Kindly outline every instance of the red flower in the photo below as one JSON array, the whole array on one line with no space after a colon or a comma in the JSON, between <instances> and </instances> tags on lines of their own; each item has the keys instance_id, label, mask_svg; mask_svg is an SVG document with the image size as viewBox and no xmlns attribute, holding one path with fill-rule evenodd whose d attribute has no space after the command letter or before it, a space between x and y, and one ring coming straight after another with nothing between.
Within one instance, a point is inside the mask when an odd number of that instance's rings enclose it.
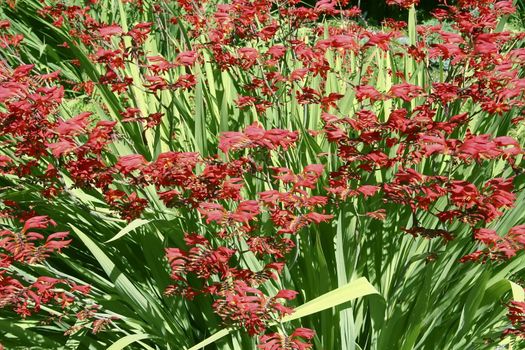
<instances>
[{"instance_id":1,"label":"red flower","mask_svg":"<svg viewBox=\"0 0 525 350\"><path fill-rule=\"evenodd\" d=\"M378 186L368 185L364 185L357 188L357 191L364 195L365 198L369 196L373 196L376 192L380 190L380 187Z\"/></svg>"},{"instance_id":2,"label":"red flower","mask_svg":"<svg viewBox=\"0 0 525 350\"><path fill-rule=\"evenodd\" d=\"M52 253L56 251L59 252L70 244L72 240L66 240L70 232L58 232L50 234L42 244L38 245L45 237L43 234L32 231L34 229L45 229L52 225L56 224L46 216L36 216L28 219L19 233L15 233L9 230L0 231L0 248L4 248L8 255L0 254L0 257L9 257L14 260L31 264L38 263L46 259Z\"/></svg>"},{"instance_id":3,"label":"red flower","mask_svg":"<svg viewBox=\"0 0 525 350\"><path fill-rule=\"evenodd\" d=\"M250 148L260 147L272 150L282 146L283 150L288 148L296 142L298 134L299 133L281 129L271 129L266 131L256 122L246 128L244 132L224 132L221 136L219 143L219 149L225 153L227 153L231 150L240 150Z\"/></svg>"},{"instance_id":4,"label":"red flower","mask_svg":"<svg viewBox=\"0 0 525 350\"><path fill-rule=\"evenodd\" d=\"M178 54L175 63L178 65L188 66L192 66L196 61L198 57L196 51L186 51Z\"/></svg>"},{"instance_id":5,"label":"red flower","mask_svg":"<svg viewBox=\"0 0 525 350\"><path fill-rule=\"evenodd\" d=\"M140 216L147 206L149 202L145 199L141 198L134 192L129 195L122 191L118 190L109 190L105 192L105 198L107 203L114 209L118 211L123 219L130 221Z\"/></svg>"},{"instance_id":6,"label":"red flower","mask_svg":"<svg viewBox=\"0 0 525 350\"><path fill-rule=\"evenodd\" d=\"M238 64L244 69L248 69L255 65L258 57L259 57L259 54L257 50L253 48L245 47L243 48L238 49L238 56L239 54Z\"/></svg>"},{"instance_id":7,"label":"red flower","mask_svg":"<svg viewBox=\"0 0 525 350\"><path fill-rule=\"evenodd\" d=\"M130 30L125 34L132 37L135 45L141 45L146 39L151 30L152 23L148 22L144 22L136 24L131 30Z\"/></svg>"},{"instance_id":8,"label":"red flower","mask_svg":"<svg viewBox=\"0 0 525 350\"><path fill-rule=\"evenodd\" d=\"M382 221L386 219L386 210L384 209L378 209L378 210L371 212L367 212L365 215L374 219Z\"/></svg>"},{"instance_id":9,"label":"red flower","mask_svg":"<svg viewBox=\"0 0 525 350\"><path fill-rule=\"evenodd\" d=\"M235 100L235 104L240 108L244 108L247 107L252 106L257 102L257 98L250 96L240 96Z\"/></svg>"},{"instance_id":10,"label":"red flower","mask_svg":"<svg viewBox=\"0 0 525 350\"><path fill-rule=\"evenodd\" d=\"M178 89L178 88L185 89L189 89L195 86L197 83L195 76L191 74L183 74L177 78L177 80L172 86L173 88Z\"/></svg>"},{"instance_id":11,"label":"red flower","mask_svg":"<svg viewBox=\"0 0 525 350\"><path fill-rule=\"evenodd\" d=\"M74 142L66 140L64 140L54 143L49 143L45 145L51 150L52 154L56 157L60 157L63 155L71 152L77 148L77 146Z\"/></svg>"},{"instance_id":12,"label":"red flower","mask_svg":"<svg viewBox=\"0 0 525 350\"><path fill-rule=\"evenodd\" d=\"M311 349L313 345L303 340L309 340L313 338L316 332L306 328L298 328L289 336L285 336L281 334L275 333L270 334L261 336L259 338L260 345L257 347L262 350L286 350L290 349L299 350L304 350Z\"/></svg>"},{"instance_id":13,"label":"red flower","mask_svg":"<svg viewBox=\"0 0 525 350\"><path fill-rule=\"evenodd\" d=\"M225 292L224 299L217 300L213 306L216 311L224 321L245 327L250 335L258 334L264 331L272 319L272 313L278 314L281 317L292 312L293 310L284 306L276 301L277 297L267 297L258 289L250 287L244 282L240 281L235 281L233 290ZM287 296L292 295L286 292Z\"/></svg>"},{"instance_id":14,"label":"red flower","mask_svg":"<svg viewBox=\"0 0 525 350\"><path fill-rule=\"evenodd\" d=\"M84 112L72 118L65 121L59 120L58 124L55 130L60 136L75 136L84 132L85 132L89 121L89 117L94 113L91 112Z\"/></svg>"},{"instance_id":15,"label":"red flower","mask_svg":"<svg viewBox=\"0 0 525 350\"><path fill-rule=\"evenodd\" d=\"M298 292L291 290L281 290L273 297L277 299L281 298L289 300L295 299L295 298L298 293Z\"/></svg>"},{"instance_id":16,"label":"red flower","mask_svg":"<svg viewBox=\"0 0 525 350\"><path fill-rule=\"evenodd\" d=\"M113 36L122 34L122 28L118 25L111 25L107 26L99 27L97 31L100 36L105 38Z\"/></svg>"},{"instance_id":17,"label":"red flower","mask_svg":"<svg viewBox=\"0 0 525 350\"><path fill-rule=\"evenodd\" d=\"M133 155L121 156L115 166L117 170L121 173L125 175L130 173L135 170L138 170L142 168L146 165L146 161L144 157L138 154Z\"/></svg>"},{"instance_id":18,"label":"red flower","mask_svg":"<svg viewBox=\"0 0 525 350\"><path fill-rule=\"evenodd\" d=\"M407 83L403 83L392 86L389 92L390 95L394 97L400 98L407 102L411 101L413 99L422 95L423 91L421 87Z\"/></svg>"},{"instance_id":19,"label":"red flower","mask_svg":"<svg viewBox=\"0 0 525 350\"><path fill-rule=\"evenodd\" d=\"M364 100L365 99L370 99L371 102L375 102L382 99L383 95L376 90L373 86L367 85L362 85L355 88L356 93L356 97L360 102Z\"/></svg>"},{"instance_id":20,"label":"red flower","mask_svg":"<svg viewBox=\"0 0 525 350\"><path fill-rule=\"evenodd\" d=\"M417 5L419 4L419 0L386 0L386 3L389 5L396 5L406 9L410 8L413 5Z\"/></svg>"},{"instance_id":21,"label":"red flower","mask_svg":"<svg viewBox=\"0 0 525 350\"><path fill-rule=\"evenodd\" d=\"M474 252L461 258L459 262L476 261L484 262L487 260L507 260L515 256L518 251L525 250L525 225L520 225L511 228L505 236L499 236L494 230L488 229L479 229L475 231L474 238L488 247L486 249Z\"/></svg>"}]
</instances>

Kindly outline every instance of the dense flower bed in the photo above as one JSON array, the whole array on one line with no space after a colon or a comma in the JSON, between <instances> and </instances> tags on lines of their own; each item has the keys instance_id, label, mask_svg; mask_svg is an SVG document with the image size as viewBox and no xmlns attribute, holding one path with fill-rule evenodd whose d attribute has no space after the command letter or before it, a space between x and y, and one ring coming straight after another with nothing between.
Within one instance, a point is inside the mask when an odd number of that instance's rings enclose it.
<instances>
[{"instance_id":1,"label":"dense flower bed","mask_svg":"<svg viewBox=\"0 0 525 350\"><path fill-rule=\"evenodd\" d=\"M238 327L255 337L260 350L324 348L330 346L311 329L279 323L282 318L293 313L293 300L300 294L300 304L313 296L292 268L299 259L308 272L333 264L339 285L355 274L367 276L389 303L389 289L381 285L383 270L341 270L339 239L351 239L342 218L352 217L360 222L359 234L382 235L364 230L366 226L388 229L398 236L399 252L410 246L407 237L426 246L424 250L409 248L424 256L418 268L432 275L431 264L453 264L457 279L484 268L507 271L505 278L523 274L512 262L525 248L523 205L523 137L525 33L504 30L505 19L516 10L510 1L460 0L454 5L444 3L433 13L434 23L416 26L414 1L386 1L407 10L409 22L385 21L381 29L366 26L361 11L344 1L321 0L311 9L296 1L238 0L227 3L180 1L116 1L109 5L93 0L87 6L57 1L3 4L8 17L0 22L0 45L5 53L0 61L0 139L1 209L6 228L0 231L0 307L24 318L47 312L65 320L65 338L86 327L97 333L103 328L124 327L127 315L109 305L95 303L105 292L91 290L90 284L60 276L71 272L56 256L82 245L67 226L78 225L51 208L65 206L96 212L75 190L96 198L104 216L145 229L156 220L181 220L172 237L162 241L166 259L156 267L171 274L160 298L184 298L211 310L224 326ZM19 27L30 19L43 25L40 35L55 46L57 62L35 61L34 37ZM523 335L523 300L509 301L510 326L494 325L498 332ZM386 247L393 242L382 242L368 258L388 261ZM355 236L357 248L372 238ZM332 255L325 259L322 251L332 244ZM66 323L75 313L82 325ZM32 195L16 196L13 192L29 189ZM403 343L404 348L416 345L416 338ZM393 281L392 288L410 288ZM130 233L119 240L134 240ZM413 295L411 305L421 306ZM20 271L31 271L31 278Z\"/></svg>"}]
</instances>

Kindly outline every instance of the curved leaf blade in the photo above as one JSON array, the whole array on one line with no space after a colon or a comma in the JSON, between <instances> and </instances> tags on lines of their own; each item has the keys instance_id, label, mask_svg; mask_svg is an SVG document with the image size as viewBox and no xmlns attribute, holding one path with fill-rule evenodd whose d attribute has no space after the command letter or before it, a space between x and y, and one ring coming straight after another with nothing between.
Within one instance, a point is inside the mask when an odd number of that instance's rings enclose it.
<instances>
[{"instance_id":1,"label":"curved leaf blade","mask_svg":"<svg viewBox=\"0 0 525 350\"><path fill-rule=\"evenodd\" d=\"M150 220L138 219L136 219L132 221L122 229L112 238L106 241L105 243L109 243L121 238L130 232L150 222Z\"/></svg>"},{"instance_id":2,"label":"curved leaf blade","mask_svg":"<svg viewBox=\"0 0 525 350\"><path fill-rule=\"evenodd\" d=\"M120 339L107 348L107 350L119 350L123 349L127 346L135 342L146 339L151 337L151 335L147 334L132 334L124 337Z\"/></svg>"}]
</instances>

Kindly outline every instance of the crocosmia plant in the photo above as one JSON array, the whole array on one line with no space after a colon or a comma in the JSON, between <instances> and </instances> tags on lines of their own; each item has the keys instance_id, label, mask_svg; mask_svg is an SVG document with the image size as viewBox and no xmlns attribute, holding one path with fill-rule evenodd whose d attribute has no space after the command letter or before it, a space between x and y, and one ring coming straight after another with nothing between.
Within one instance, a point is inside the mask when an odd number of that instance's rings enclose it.
<instances>
[{"instance_id":1,"label":"crocosmia plant","mask_svg":"<svg viewBox=\"0 0 525 350\"><path fill-rule=\"evenodd\" d=\"M307 3L296 0L0 0L0 349L297 350L525 349L525 42L524 1L490 0L436 1L431 11L421 9L418 0L386 0L384 4L397 18L371 19L358 1L328 0Z\"/></svg>"}]
</instances>

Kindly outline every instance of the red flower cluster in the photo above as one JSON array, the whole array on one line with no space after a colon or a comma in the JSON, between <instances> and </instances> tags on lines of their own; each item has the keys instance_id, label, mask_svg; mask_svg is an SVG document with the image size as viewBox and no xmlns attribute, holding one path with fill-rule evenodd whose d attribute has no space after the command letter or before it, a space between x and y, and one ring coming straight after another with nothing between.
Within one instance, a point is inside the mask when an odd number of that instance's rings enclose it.
<instances>
[{"instance_id":1,"label":"red flower cluster","mask_svg":"<svg viewBox=\"0 0 525 350\"><path fill-rule=\"evenodd\" d=\"M503 332L503 336L512 335L516 335L522 338L525 338L525 302L515 301L510 301L507 306L508 310L507 318L508 317L514 327L515 328L508 328Z\"/></svg>"},{"instance_id":2,"label":"red flower cluster","mask_svg":"<svg viewBox=\"0 0 525 350\"><path fill-rule=\"evenodd\" d=\"M315 334L312 330L303 328L298 328L289 336L283 336L282 334L274 333L266 335L260 337L260 342L259 349L264 350L273 350L286 349L303 350L310 349L312 345L303 341L304 340L309 340L313 338Z\"/></svg>"},{"instance_id":3,"label":"red flower cluster","mask_svg":"<svg viewBox=\"0 0 525 350\"><path fill-rule=\"evenodd\" d=\"M487 246L487 248L483 250L479 250L465 256L460 259L461 262L472 261L479 261L484 262L488 260L507 260L515 256L518 251L525 250L525 225L521 225L511 228L505 236L499 236L494 229L479 229L475 230L474 239L480 242Z\"/></svg>"},{"instance_id":4,"label":"red flower cluster","mask_svg":"<svg viewBox=\"0 0 525 350\"><path fill-rule=\"evenodd\" d=\"M409 8L413 5L417 5L419 4L419 0L388 0L385 2L389 5L395 5L399 6L403 8Z\"/></svg>"},{"instance_id":5,"label":"red flower cluster","mask_svg":"<svg viewBox=\"0 0 525 350\"><path fill-rule=\"evenodd\" d=\"M250 287L245 283L241 281L235 281L232 290L224 293L224 299L220 299L215 302L213 306L216 312L225 322L243 326L247 330L250 335L255 335L265 331L268 326L272 321L277 320L283 316L292 313L293 310L282 305L278 300L281 299L290 300L295 298L297 292L288 290L282 290L272 297L265 296L259 289Z\"/></svg>"},{"instance_id":6,"label":"red flower cluster","mask_svg":"<svg viewBox=\"0 0 525 350\"><path fill-rule=\"evenodd\" d=\"M239 269L234 266L232 259L234 255L244 253L222 246L214 249L209 241L202 236L193 234L186 235L185 242L190 247L187 251L177 248L168 248L166 252L172 271L171 277L178 283L167 287L166 294L179 294L191 299L196 295L203 293L213 295L216 299L213 305L214 310L227 323L243 327L252 335L261 333L275 320L284 315L292 312L292 309L283 306L278 300L283 299L292 300L298 292L282 290L273 297L267 297L256 287L269 279L274 279L284 266L280 263L269 263L260 271L254 272L247 269ZM188 279L190 275L201 280L201 288L191 287ZM217 279L224 282L214 282Z\"/></svg>"},{"instance_id":7,"label":"red flower cluster","mask_svg":"<svg viewBox=\"0 0 525 350\"><path fill-rule=\"evenodd\" d=\"M53 221L44 216L36 216L25 221L24 226L20 232L15 233L9 230L0 231L0 247L7 251L9 255L1 254L2 260L11 260L31 264L38 263L46 259L49 255L55 251L59 251L70 244L72 240L65 240L70 232L57 232L48 236L42 245L35 245L35 242L39 242L45 238L41 233L30 231L33 229L46 229L50 224L54 225Z\"/></svg>"},{"instance_id":8,"label":"red flower cluster","mask_svg":"<svg viewBox=\"0 0 525 350\"><path fill-rule=\"evenodd\" d=\"M278 129L264 130L258 123L254 123L246 128L244 132L224 132L219 143L219 149L225 153L227 153L232 150L238 150L254 148L258 147L271 150L281 147L285 150L294 144L297 140L298 132L291 132L286 130Z\"/></svg>"},{"instance_id":9,"label":"red flower cluster","mask_svg":"<svg viewBox=\"0 0 525 350\"><path fill-rule=\"evenodd\" d=\"M34 231L36 229L46 229L55 222L44 216L36 216L26 220L22 229L17 232L5 230L0 231L0 308L9 307L21 316L26 317L39 312L42 305L55 303L63 308L67 307L75 301L75 297L73 293L78 292L87 296L90 290L90 286L80 286L65 279L58 279L46 276L39 277L34 281L25 281L16 277L16 273L9 267L18 264L33 264L40 263L46 259L54 252L59 252L70 244L72 240L67 240L68 232L57 232L50 234L46 237L42 234Z\"/></svg>"}]
</instances>

